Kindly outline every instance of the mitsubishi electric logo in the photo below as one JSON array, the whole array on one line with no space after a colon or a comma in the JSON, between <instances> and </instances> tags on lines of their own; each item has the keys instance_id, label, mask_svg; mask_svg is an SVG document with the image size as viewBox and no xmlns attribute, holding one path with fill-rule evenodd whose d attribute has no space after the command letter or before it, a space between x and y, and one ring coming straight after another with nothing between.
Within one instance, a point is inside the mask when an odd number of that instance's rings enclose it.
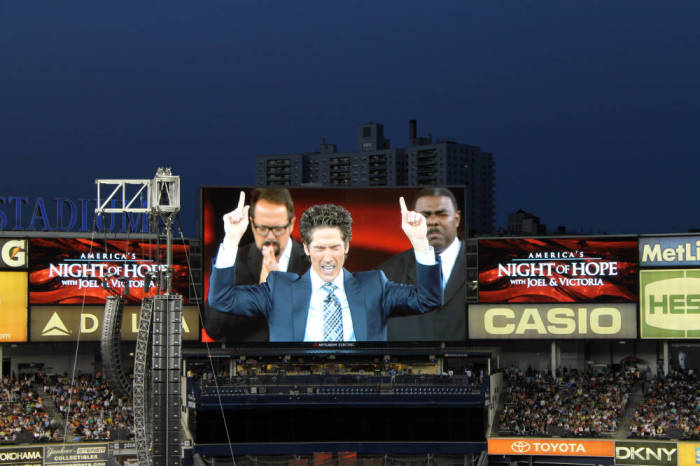
<instances>
[{"instance_id":1,"label":"mitsubishi electric logo","mask_svg":"<svg viewBox=\"0 0 700 466\"><path fill-rule=\"evenodd\" d=\"M54 312L47 323L43 329L41 333L42 336L66 336L70 335L69 330L59 316L57 312Z\"/></svg>"}]
</instances>

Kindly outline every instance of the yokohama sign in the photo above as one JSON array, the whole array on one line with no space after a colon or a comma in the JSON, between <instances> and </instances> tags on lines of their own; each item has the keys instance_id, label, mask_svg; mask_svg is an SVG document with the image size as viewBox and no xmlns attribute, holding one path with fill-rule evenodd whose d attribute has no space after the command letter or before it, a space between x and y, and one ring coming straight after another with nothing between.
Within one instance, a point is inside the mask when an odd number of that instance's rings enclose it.
<instances>
[{"instance_id":1,"label":"yokohama sign","mask_svg":"<svg viewBox=\"0 0 700 466\"><path fill-rule=\"evenodd\" d=\"M570 456L593 457L614 457L614 441L596 440L533 438L490 438L488 441L488 455L517 455L540 456Z\"/></svg>"}]
</instances>

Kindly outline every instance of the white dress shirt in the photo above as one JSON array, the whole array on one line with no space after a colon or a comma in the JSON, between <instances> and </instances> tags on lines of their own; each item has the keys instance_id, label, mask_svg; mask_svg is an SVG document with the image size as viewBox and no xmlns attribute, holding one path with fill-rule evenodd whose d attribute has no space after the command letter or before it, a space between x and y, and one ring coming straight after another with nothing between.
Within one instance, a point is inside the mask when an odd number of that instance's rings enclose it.
<instances>
[{"instance_id":1,"label":"white dress shirt","mask_svg":"<svg viewBox=\"0 0 700 466\"><path fill-rule=\"evenodd\" d=\"M322 288L325 282L314 270L309 268L312 289L304 341L323 341L323 302L329 294ZM356 341L348 300L344 288L344 269L332 282L337 288L334 292L341 305L343 328L343 341ZM218 268L232 267L235 263L238 248L225 248L223 242L220 246L214 266ZM417 262L423 265L434 265L436 261L435 253L432 245L425 254L415 254ZM281 255L278 263L279 271L286 271L288 266L291 253L291 239ZM454 265L454 258L452 264Z\"/></svg>"},{"instance_id":2,"label":"white dress shirt","mask_svg":"<svg viewBox=\"0 0 700 466\"><path fill-rule=\"evenodd\" d=\"M324 301L328 295L328 292L322 288L325 282L312 268L310 269L311 287L312 291L305 333L304 337L304 341L323 341L323 315ZM333 293L339 298L341 306L343 329L343 341L356 341L352 319L346 294L344 290L344 277L345 269L331 282L338 287ZM436 261L434 249L431 246L427 252L423 254L415 254L417 262L423 265L434 265Z\"/></svg>"},{"instance_id":3,"label":"white dress shirt","mask_svg":"<svg viewBox=\"0 0 700 466\"><path fill-rule=\"evenodd\" d=\"M439 254L441 259L442 270L443 280L443 289L445 288L455 264L459 253L461 242L458 238L455 238L451 244L444 250Z\"/></svg>"},{"instance_id":4,"label":"white dress shirt","mask_svg":"<svg viewBox=\"0 0 700 466\"><path fill-rule=\"evenodd\" d=\"M323 334L323 314L324 302L328 295L328 292L322 288L325 282L312 268L310 271L312 293L309 308L305 333L304 337L304 341L324 341ZM332 282L337 288L334 293L339 300L341 307L343 330L343 341L356 341L353 326L352 319L346 294L344 290L344 276L345 270L341 271Z\"/></svg>"},{"instance_id":5,"label":"white dress shirt","mask_svg":"<svg viewBox=\"0 0 700 466\"><path fill-rule=\"evenodd\" d=\"M217 268L225 268L232 267L235 263L238 248L226 248L221 242L214 266ZM288 268L291 256L292 242L291 237L278 259L278 271L286 272Z\"/></svg>"}]
</instances>

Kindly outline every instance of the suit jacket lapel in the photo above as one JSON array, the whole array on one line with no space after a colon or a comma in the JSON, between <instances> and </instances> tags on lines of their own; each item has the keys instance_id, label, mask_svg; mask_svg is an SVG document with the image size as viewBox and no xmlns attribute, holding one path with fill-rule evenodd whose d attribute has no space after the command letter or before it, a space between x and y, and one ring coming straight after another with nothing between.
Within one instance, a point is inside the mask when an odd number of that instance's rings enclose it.
<instances>
[{"instance_id":1,"label":"suit jacket lapel","mask_svg":"<svg viewBox=\"0 0 700 466\"><path fill-rule=\"evenodd\" d=\"M254 283L258 283L262 266L262 256L260 251L259 251L253 242L249 248L247 260L250 275L254 279Z\"/></svg>"},{"instance_id":2,"label":"suit jacket lapel","mask_svg":"<svg viewBox=\"0 0 700 466\"><path fill-rule=\"evenodd\" d=\"M304 337L306 328L311 296L311 283L310 272L308 271L294 282L290 288L292 296L291 295L293 331L293 341L304 341Z\"/></svg>"},{"instance_id":3,"label":"suit jacket lapel","mask_svg":"<svg viewBox=\"0 0 700 466\"><path fill-rule=\"evenodd\" d=\"M366 312L362 291L358 282L351 273L343 268L344 280L344 290L347 298L352 320L355 337L356 341L363 341L368 340Z\"/></svg>"},{"instance_id":4,"label":"suit jacket lapel","mask_svg":"<svg viewBox=\"0 0 700 466\"><path fill-rule=\"evenodd\" d=\"M444 291L444 302L446 303L451 300L457 291L464 285L466 266L465 241L461 241L460 249L448 281Z\"/></svg>"}]
</instances>

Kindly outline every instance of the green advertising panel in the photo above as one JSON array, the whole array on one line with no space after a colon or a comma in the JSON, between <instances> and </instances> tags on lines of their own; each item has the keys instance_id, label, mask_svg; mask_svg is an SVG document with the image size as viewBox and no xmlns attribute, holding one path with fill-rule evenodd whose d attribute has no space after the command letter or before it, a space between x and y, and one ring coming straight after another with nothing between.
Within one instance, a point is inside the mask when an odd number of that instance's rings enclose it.
<instances>
[{"instance_id":1,"label":"green advertising panel","mask_svg":"<svg viewBox=\"0 0 700 466\"><path fill-rule=\"evenodd\" d=\"M640 270L640 338L661 338L665 339L700 338L700 269L673 269L669 270Z\"/></svg>"}]
</instances>

